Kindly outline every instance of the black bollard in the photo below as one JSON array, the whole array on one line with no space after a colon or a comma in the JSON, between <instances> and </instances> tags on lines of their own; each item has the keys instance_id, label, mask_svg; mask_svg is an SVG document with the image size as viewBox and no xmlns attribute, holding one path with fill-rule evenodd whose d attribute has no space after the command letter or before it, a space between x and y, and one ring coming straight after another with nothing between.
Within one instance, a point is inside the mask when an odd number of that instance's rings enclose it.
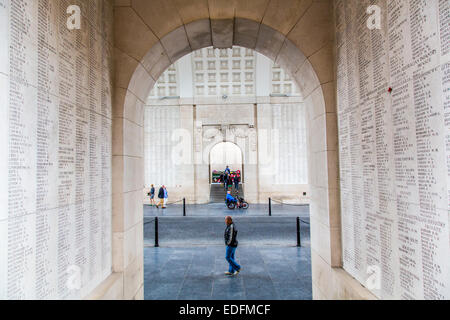
<instances>
[{"instance_id":1,"label":"black bollard","mask_svg":"<svg viewBox=\"0 0 450 320\"><path fill-rule=\"evenodd\" d=\"M158 226L158 217L156 217L155 220L155 247L159 247L159 241Z\"/></svg>"},{"instance_id":2,"label":"black bollard","mask_svg":"<svg viewBox=\"0 0 450 320\"><path fill-rule=\"evenodd\" d=\"M269 216L272 216L272 201L270 197L269 200Z\"/></svg>"},{"instance_id":3,"label":"black bollard","mask_svg":"<svg viewBox=\"0 0 450 320\"><path fill-rule=\"evenodd\" d=\"M186 217L186 200L187 199L183 198L183 216Z\"/></svg>"},{"instance_id":4,"label":"black bollard","mask_svg":"<svg viewBox=\"0 0 450 320\"><path fill-rule=\"evenodd\" d=\"M297 247L301 247L301 236L300 232L301 230L300 223L300 219L301 218L297 217Z\"/></svg>"}]
</instances>

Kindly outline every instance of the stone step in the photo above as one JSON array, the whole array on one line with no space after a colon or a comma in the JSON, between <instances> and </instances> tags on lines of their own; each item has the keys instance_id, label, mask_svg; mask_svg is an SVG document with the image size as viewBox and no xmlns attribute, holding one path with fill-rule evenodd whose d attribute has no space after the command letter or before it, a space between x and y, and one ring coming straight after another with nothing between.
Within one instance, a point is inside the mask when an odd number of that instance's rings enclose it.
<instances>
[{"instance_id":1,"label":"stone step","mask_svg":"<svg viewBox=\"0 0 450 320\"><path fill-rule=\"evenodd\" d=\"M226 191L223 186L224 185L212 184L210 188L210 203L221 203L225 201L226 195ZM237 197L239 193L240 197L244 197L244 189L242 184L238 193L234 186L232 190L232 196Z\"/></svg>"}]
</instances>

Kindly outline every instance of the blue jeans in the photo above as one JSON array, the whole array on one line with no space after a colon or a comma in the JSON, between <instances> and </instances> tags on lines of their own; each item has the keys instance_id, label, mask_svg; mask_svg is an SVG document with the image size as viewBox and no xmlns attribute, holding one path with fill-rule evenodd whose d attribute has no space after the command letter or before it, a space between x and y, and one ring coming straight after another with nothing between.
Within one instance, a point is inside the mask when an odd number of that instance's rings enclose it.
<instances>
[{"instance_id":1,"label":"blue jeans","mask_svg":"<svg viewBox=\"0 0 450 320\"><path fill-rule=\"evenodd\" d=\"M241 268L241 267L235 260L235 253L237 248L232 248L234 247L227 246L226 251L226 259L229 264L229 272L232 273L235 271L239 271Z\"/></svg>"}]
</instances>

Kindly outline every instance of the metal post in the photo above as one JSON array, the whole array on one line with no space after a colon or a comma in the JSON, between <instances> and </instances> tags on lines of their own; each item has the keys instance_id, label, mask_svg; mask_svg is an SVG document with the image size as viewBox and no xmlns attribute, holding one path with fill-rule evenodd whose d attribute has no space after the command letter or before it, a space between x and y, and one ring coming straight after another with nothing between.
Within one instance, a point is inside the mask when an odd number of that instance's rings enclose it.
<instances>
[{"instance_id":1,"label":"metal post","mask_svg":"<svg viewBox=\"0 0 450 320\"><path fill-rule=\"evenodd\" d=\"M186 217L186 200L187 199L183 198L183 216Z\"/></svg>"},{"instance_id":2,"label":"metal post","mask_svg":"<svg viewBox=\"0 0 450 320\"><path fill-rule=\"evenodd\" d=\"M272 201L270 197L269 200L269 216L272 216Z\"/></svg>"},{"instance_id":3,"label":"metal post","mask_svg":"<svg viewBox=\"0 0 450 320\"><path fill-rule=\"evenodd\" d=\"M159 247L159 241L158 226L158 217L156 217L155 220L155 247Z\"/></svg>"},{"instance_id":4,"label":"metal post","mask_svg":"<svg viewBox=\"0 0 450 320\"><path fill-rule=\"evenodd\" d=\"M301 230L300 223L300 219L301 218L297 217L297 247L301 247L301 236L300 232Z\"/></svg>"}]
</instances>

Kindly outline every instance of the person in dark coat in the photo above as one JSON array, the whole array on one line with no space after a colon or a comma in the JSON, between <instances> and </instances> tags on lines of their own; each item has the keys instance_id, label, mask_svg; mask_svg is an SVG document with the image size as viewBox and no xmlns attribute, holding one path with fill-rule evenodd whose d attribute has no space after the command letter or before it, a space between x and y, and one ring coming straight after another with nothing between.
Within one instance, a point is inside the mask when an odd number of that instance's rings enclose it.
<instances>
[{"instance_id":1,"label":"person in dark coat","mask_svg":"<svg viewBox=\"0 0 450 320\"><path fill-rule=\"evenodd\" d=\"M230 174L228 179L228 183L227 190L232 190L234 178L235 177L234 174Z\"/></svg>"},{"instance_id":2,"label":"person in dark coat","mask_svg":"<svg viewBox=\"0 0 450 320\"><path fill-rule=\"evenodd\" d=\"M224 185L224 189L227 190L228 184L229 175L226 173L224 173L223 183Z\"/></svg>"},{"instance_id":3,"label":"person in dark coat","mask_svg":"<svg viewBox=\"0 0 450 320\"><path fill-rule=\"evenodd\" d=\"M237 173L234 178L234 182L235 188L238 192L239 191L240 177L239 173L238 175Z\"/></svg>"},{"instance_id":4,"label":"person in dark coat","mask_svg":"<svg viewBox=\"0 0 450 320\"><path fill-rule=\"evenodd\" d=\"M229 271L224 273L231 276L239 274L242 268L235 260L235 253L238 246L237 235L237 230L231 216L227 216L225 219L226 225L227 225L225 230L224 237L226 248L226 259L229 264Z\"/></svg>"},{"instance_id":5,"label":"person in dark coat","mask_svg":"<svg viewBox=\"0 0 450 320\"><path fill-rule=\"evenodd\" d=\"M159 210L159 206L162 206L160 207L165 208L164 201L165 197L164 186L162 186L159 190L158 194L159 202L156 206Z\"/></svg>"}]
</instances>

